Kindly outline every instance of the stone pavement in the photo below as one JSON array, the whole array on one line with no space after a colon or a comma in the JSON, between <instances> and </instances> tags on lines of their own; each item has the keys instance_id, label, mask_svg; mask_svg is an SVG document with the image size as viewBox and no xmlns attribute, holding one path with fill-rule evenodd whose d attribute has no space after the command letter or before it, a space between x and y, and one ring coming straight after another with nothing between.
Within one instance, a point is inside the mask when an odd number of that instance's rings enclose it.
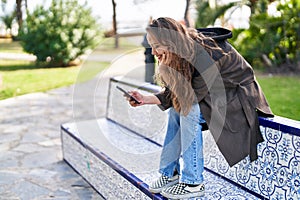
<instances>
[{"instance_id":1,"label":"stone pavement","mask_svg":"<svg viewBox=\"0 0 300 200\"><path fill-rule=\"evenodd\" d=\"M1 101L0 104L1 115L0 134L0 199L6 200L15 199L29 200L34 199L101 199L86 182L69 167L62 159L60 135L60 124L72 119L72 104L71 97L72 87L68 87L44 93L35 93Z\"/></svg>"},{"instance_id":2,"label":"stone pavement","mask_svg":"<svg viewBox=\"0 0 300 200\"><path fill-rule=\"evenodd\" d=\"M71 199L89 200L104 199L92 188L68 165L63 161L63 157L61 149L60 130L60 125L67 122L96 118L104 115L106 103L108 78L117 75L122 75L143 80L144 76L144 58L143 51L137 51L118 58L113 61L111 66L95 78L87 82L66 87L52 90L42 93L34 93L16 97L0 101L0 196L0 200L42 200L47 199L64 200Z\"/></svg>"}]
</instances>

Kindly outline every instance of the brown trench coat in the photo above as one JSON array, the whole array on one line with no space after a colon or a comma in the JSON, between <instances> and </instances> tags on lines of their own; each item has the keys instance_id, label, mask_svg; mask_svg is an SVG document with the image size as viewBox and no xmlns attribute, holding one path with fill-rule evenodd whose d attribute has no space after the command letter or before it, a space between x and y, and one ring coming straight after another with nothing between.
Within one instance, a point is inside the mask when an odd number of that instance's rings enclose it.
<instances>
[{"instance_id":1,"label":"brown trench coat","mask_svg":"<svg viewBox=\"0 0 300 200\"><path fill-rule=\"evenodd\" d=\"M240 161L244 158L249 155L251 161L257 160L257 144L263 141L263 139L259 128L258 115L266 117L273 117L273 114L263 93L257 81L256 81L252 67L246 61L225 39L231 37L231 32L225 29L219 28L200 29L201 32L216 35L212 37L227 54L222 56L218 52L214 52L209 61L203 61L208 57L203 55L203 48L199 48L195 50L200 56L193 61L194 66L197 70L192 79L192 86L196 95L203 115L220 151L230 166L232 166ZM170 92L168 88L155 95L160 99L161 103L160 108L164 110L172 106L171 101L168 97Z\"/></svg>"}]
</instances>

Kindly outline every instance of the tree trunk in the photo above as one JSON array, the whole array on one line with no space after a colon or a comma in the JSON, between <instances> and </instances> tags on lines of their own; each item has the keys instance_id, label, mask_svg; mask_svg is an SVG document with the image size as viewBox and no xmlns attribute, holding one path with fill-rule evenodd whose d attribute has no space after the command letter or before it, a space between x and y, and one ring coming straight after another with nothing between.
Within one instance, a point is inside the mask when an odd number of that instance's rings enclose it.
<instances>
[{"instance_id":1,"label":"tree trunk","mask_svg":"<svg viewBox=\"0 0 300 200\"><path fill-rule=\"evenodd\" d=\"M23 23L22 16L22 0L16 0L16 13L17 21L19 26L19 30L22 26L22 21Z\"/></svg>"},{"instance_id":2,"label":"tree trunk","mask_svg":"<svg viewBox=\"0 0 300 200\"><path fill-rule=\"evenodd\" d=\"M193 27L194 25L194 24L190 17L189 10L189 9L191 2L190 0L186 0L186 6L184 14L184 21L186 26L189 27Z\"/></svg>"},{"instance_id":3,"label":"tree trunk","mask_svg":"<svg viewBox=\"0 0 300 200\"><path fill-rule=\"evenodd\" d=\"M117 27L116 12L116 5L117 7L115 0L112 0L113 10L113 34L115 38L115 48L118 48L119 46L119 44L117 32Z\"/></svg>"}]
</instances>

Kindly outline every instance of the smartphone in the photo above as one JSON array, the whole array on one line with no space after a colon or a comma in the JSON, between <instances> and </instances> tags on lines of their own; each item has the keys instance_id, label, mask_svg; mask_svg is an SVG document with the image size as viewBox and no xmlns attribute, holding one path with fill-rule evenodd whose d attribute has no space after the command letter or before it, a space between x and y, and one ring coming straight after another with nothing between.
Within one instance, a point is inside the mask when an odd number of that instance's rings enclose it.
<instances>
[{"instance_id":1,"label":"smartphone","mask_svg":"<svg viewBox=\"0 0 300 200\"><path fill-rule=\"evenodd\" d=\"M123 92L126 97L130 98L130 100L135 102L136 104L140 104L140 103L136 98L131 95L126 91L120 87L118 86L116 86L116 88Z\"/></svg>"}]
</instances>

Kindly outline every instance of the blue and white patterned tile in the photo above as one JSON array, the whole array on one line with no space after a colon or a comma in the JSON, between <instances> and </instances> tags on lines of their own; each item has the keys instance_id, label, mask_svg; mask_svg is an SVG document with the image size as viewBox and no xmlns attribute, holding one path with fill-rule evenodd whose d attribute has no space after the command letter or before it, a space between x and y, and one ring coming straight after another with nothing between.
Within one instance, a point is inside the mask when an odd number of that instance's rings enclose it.
<instances>
[{"instance_id":1,"label":"blue and white patterned tile","mask_svg":"<svg viewBox=\"0 0 300 200\"><path fill-rule=\"evenodd\" d=\"M300 137L286 133L270 128L261 126L260 128L265 140L264 142L258 145L258 152L259 158L251 164L248 157L231 168L230 169L224 158L218 150L211 135L206 134L204 139L205 143L204 148L209 147L209 151L205 148L205 166L217 173L249 189L266 198L275 199L300 199L300 155L299 149L300 145ZM216 149L217 153L211 150L212 147Z\"/></svg>"}]
</instances>

